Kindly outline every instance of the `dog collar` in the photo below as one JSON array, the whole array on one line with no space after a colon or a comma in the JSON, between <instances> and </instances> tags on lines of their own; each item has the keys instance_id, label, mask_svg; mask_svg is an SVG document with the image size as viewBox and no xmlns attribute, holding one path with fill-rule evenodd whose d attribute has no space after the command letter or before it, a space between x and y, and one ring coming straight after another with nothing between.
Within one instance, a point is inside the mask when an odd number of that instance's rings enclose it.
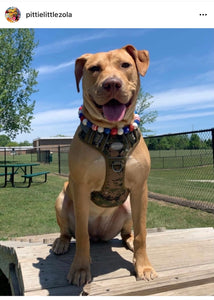
<instances>
[{"instance_id":1,"label":"dog collar","mask_svg":"<svg viewBox=\"0 0 214 300\"><path fill-rule=\"evenodd\" d=\"M82 110L83 106L80 106L78 114L81 121L82 125L86 126L94 131L98 131L100 133L104 133L112 135L120 135L127 134L137 129L140 123L140 116L135 112L133 124L127 125L122 128L111 128L113 129L101 127L96 125L91 122L83 115Z\"/></svg>"}]
</instances>

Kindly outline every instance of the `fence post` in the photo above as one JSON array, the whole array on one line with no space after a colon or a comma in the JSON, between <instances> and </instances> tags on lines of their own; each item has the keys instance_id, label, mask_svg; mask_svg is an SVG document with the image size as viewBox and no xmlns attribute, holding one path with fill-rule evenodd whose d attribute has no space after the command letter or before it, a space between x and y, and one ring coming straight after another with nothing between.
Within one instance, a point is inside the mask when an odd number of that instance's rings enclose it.
<instances>
[{"instance_id":1,"label":"fence post","mask_svg":"<svg viewBox=\"0 0 214 300\"><path fill-rule=\"evenodd\" d=\"M7 162L6 155L6 148L4 148L4 164L8 163Z\"/></svg>"},{"instance_id":2,"label":"fence post","mask_svg":"<svg viewBox=\"0 0 214 300\"><path fill-rule=\"evenodd\" d=\"M213 159L213 168L214 166L214 129L213 127L211 131L212 133L212 145Z\"/></svg>"},{"instance_id":3,"label":"fence post","mask_svg":"<svg viewBox=\"0 0 214 300\"><path fill-rule=\"evenodd\" d=\"M60 151L60 144L58 147L58 166L59 174L61 174L61 164Z\"/></svg>"}]
</instances>

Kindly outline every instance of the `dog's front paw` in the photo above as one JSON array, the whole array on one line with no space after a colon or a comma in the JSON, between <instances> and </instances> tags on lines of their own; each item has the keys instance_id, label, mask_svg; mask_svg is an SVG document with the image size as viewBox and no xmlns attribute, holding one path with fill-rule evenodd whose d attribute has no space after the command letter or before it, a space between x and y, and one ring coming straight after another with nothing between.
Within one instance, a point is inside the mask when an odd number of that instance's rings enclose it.
<instances>
[{"instance_id":1,"label":"dog's front paw","mask_svg":"<svg viewBox=\"0 0 214 300\"><path fill-rule=\"evenodd\" d=\"M82 286L85 284L90 282L91 280L90 263L85 263L82 261L81 263L77 263L76 264L75 259L71 266L70 270L67 276L69 283L78 286Z\"/></svg>"},{"instance_id":2,"label":"dog's front paw","mask_svg":"<svg viewBox=\"0 0 214 300\"><path fill-rule=\"evenodd\" d=\"M68 238L62 237L58 237L60 238L57 238L54 242L52 246L52 249L54 253L60 255L58 254L63 254L67 252L69 248L70 243L70 239Z\"/></svg>"},{"instance_id":3,"label":"dog's front paw","mask_svg":"<svg viewBox=\"0 0 214 300\"><path fill-rule=\"evenodd\" d=\"M154 269L153 267L148 265L149 266L135 266L136 274L136 279L139 280L144 280L149 281L154 279L159 276L158 275Z\"/></svg>"}]
</instances>

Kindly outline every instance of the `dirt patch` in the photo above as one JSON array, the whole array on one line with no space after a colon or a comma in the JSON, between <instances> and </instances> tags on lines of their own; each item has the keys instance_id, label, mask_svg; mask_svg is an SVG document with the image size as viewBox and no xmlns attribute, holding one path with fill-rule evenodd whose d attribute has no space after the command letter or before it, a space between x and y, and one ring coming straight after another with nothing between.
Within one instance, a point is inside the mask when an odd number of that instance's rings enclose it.
<instances>
[{"instance_id":1,"label":"dirt patch","mask_svg":"<svg viewBox=\"0 0 214 300\"><path fill-rule=\"evenodd\" d=\"M150 192L149 193L149 198L161 201L172 203L179 205L196 209L199 209L207 212L214 213L214 203L212 203L205 201L200 201L190 200L183 198L175 197L161 194Z\"/></svg>"}]
</instances>

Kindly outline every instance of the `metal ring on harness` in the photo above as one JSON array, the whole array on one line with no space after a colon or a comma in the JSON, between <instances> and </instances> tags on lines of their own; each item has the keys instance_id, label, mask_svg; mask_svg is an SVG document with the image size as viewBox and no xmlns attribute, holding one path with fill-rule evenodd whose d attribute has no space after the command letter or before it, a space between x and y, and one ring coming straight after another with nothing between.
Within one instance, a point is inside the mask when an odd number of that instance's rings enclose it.
<instances>
[{"instance_id":1,"label":"metal ring on harness","mask_svg":"<svg viewBox=\"0 0 214 300\"><path fill-rule=\"evenodd\" d=\"M122 171L124 166L123 165L121 162L113 161L112 164L112 170L117 173L121 172ZM119 168L120 169L117 168L118 166Z\"/></svg>"}]
</instances>

